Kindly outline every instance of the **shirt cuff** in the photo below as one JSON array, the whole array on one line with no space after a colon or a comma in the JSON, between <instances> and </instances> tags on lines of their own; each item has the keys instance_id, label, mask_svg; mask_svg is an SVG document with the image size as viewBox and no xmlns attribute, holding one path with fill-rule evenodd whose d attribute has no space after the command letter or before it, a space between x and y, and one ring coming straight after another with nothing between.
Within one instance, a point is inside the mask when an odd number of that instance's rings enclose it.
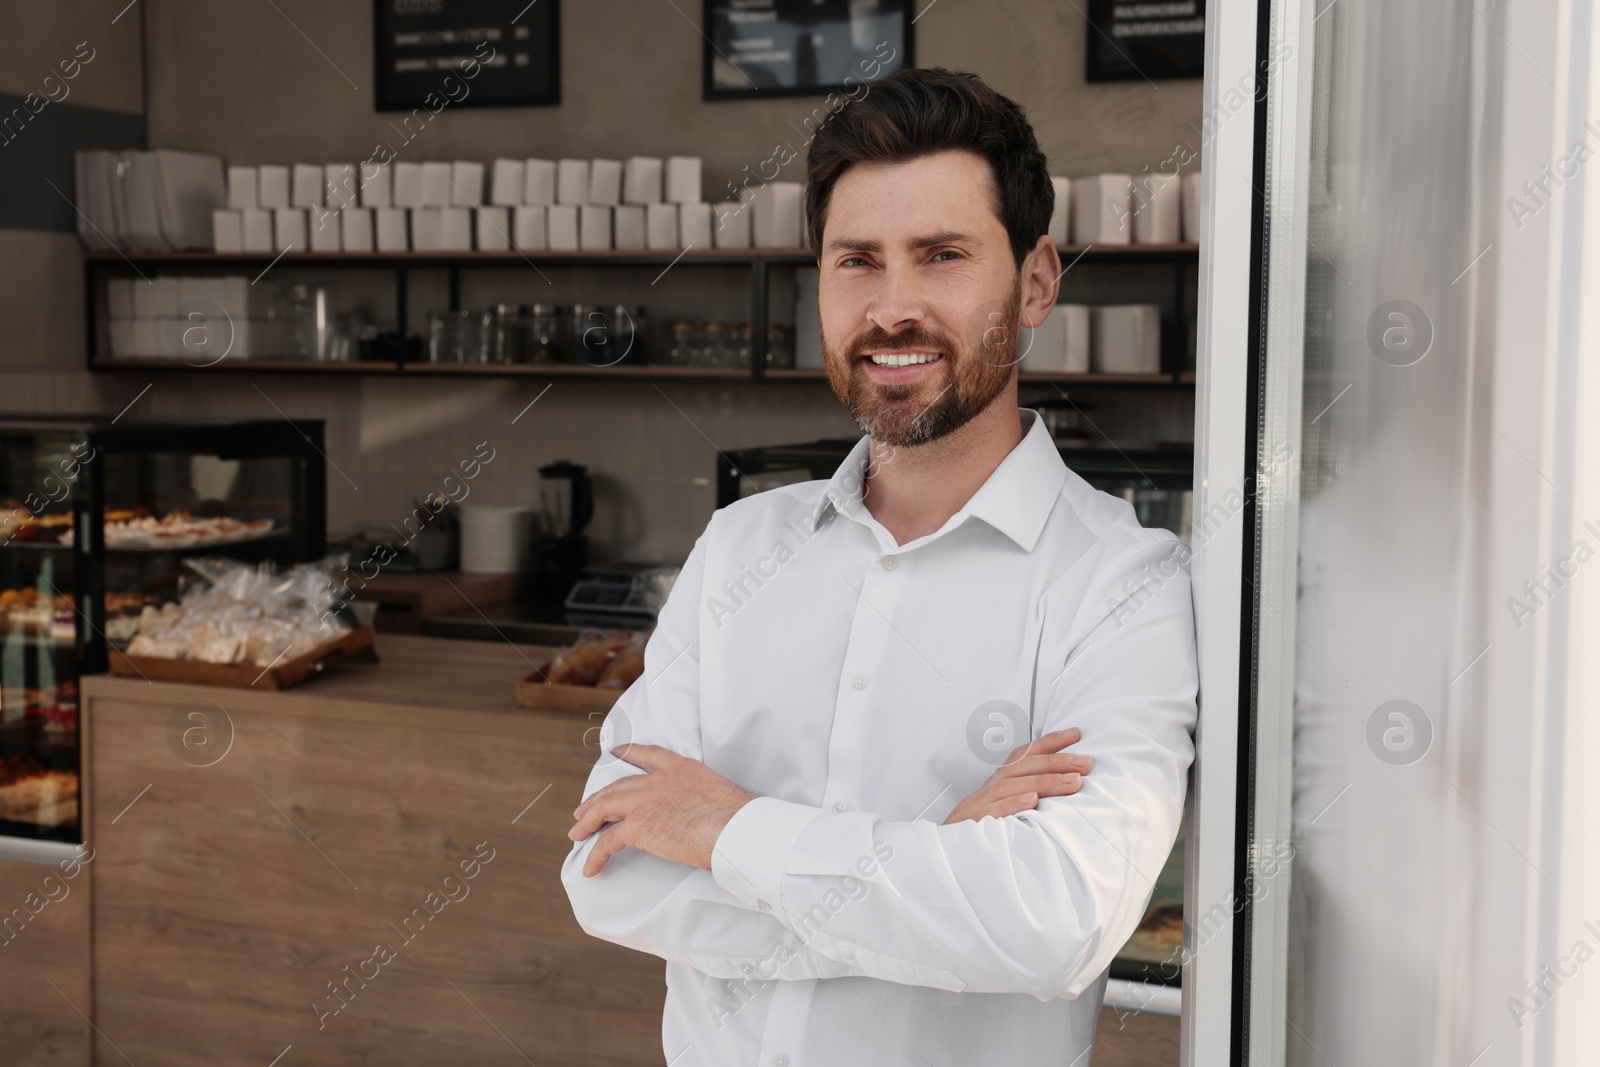
<instances>
[{"instance_id":1,"label":"shirt cuff","mask_svg":"<svg viewBox=\"0 0 1600 1067\"><path fill-rule=\"evenodd\" d=\"M711 872L717 884L743 902L764 911L780 912L781 885L788 859L805 828L823 809L767 797L759 797L744 805L725 826L713 847Z\"/></svg>"}]
</instances>

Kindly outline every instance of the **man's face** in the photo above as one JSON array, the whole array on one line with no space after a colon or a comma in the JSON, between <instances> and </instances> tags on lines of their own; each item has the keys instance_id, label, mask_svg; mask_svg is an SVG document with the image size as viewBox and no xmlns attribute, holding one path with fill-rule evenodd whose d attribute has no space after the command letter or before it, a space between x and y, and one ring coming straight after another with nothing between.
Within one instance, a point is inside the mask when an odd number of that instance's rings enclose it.
<instances>
[{"instance_id":1,"label":"man's face","mask_svg":"<svg viewBox=\"0 0 1600 1067\"><path fill-rule=\"evenodd\" d=\"M945 436L981 412L1010 385L1018 355L1018 323L1023 277L1015 265L1004 226L996 213L993 180L987 162L972 152L950 151L895 165L858 164L845 171L832 191L822 243L819 290L822 341L829 383L866 434L895 446L919 445Z\"/></svg>"}]
</instances>

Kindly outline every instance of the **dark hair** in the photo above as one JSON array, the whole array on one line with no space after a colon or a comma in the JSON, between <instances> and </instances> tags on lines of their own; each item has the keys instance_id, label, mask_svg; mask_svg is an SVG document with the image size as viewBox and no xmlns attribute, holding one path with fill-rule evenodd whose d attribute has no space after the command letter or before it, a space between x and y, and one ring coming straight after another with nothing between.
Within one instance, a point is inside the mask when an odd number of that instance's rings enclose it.
<instances>
[{"instance_id":1,"label":"dark hair","mask_svg":"<svg viewBox=\"0 0 1600 1067\"><path fill-rule=\"evenodd\" d=\"M844 106L821 125L808 151L805 202L808 243L819 255L827 210L835 183L850 166L859 163L899 164L942 151L966 149L988 161L998 202L993 205L1007 232L1017 266L1047 230L1054 205L1054 191L1047 164L1023 108L986 84L975 74L939 68L908 68L866 86L866 95Z\"/></svg>"}]
</instances>

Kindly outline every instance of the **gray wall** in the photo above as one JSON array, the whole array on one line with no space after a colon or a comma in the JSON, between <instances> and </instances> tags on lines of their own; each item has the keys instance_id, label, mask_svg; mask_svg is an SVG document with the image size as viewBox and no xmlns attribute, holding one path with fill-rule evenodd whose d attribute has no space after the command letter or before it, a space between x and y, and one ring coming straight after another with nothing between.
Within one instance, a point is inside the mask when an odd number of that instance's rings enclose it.
<instances>
[{"instance_id":1,"label":"gray wall","mask_svg":"<svg viewBox=\"0 0 1600 1067\"><path fill-rule=\"evenodd\" d=\"M89 376L83 368L82 293L74 238L0 231L0 409L119 409L150 384L134 411L144 414L270 417L275 411L329 420L330 530L396 521L479 441L490 440L498 456L475 488L484 500L532 503L538 465L560 457L588 464L600 480L597 514L592 530L597 556L676 560L684 556L714 507L715 450L854 433L829 391L819 383L774 386L560 381L514 426L510 422L544 383L429 382L224 375ZM140 83L136 15L145 18L148 143L215 153L237 163L364 160L380 140L396 140L387 115L373 111L370 2L143 0L115 26L119 77L105 61L103 99L137 110ZM708 198L783 142L804 149L795 128L821 101L812 97L710 104L701 101L700 4L654 0L569 0L562 10L563 105L553 109L444 109L402 159L689 153L703 156ZM1082 78L1086 25L1076 7L1051 0L938 0L916 23L918 63L974 70L1028 108L1055 172L1072 174L1157 165L1181 142L1199 148L1199 81L1087 85ZM68 50L123 6L76 4L73 15L26 15L34 6L7 0L0 7L11 33L0 57L0 90L27 91L27 65L60 40ZM1101 396L1095 420L1112 435L1187 436L1191 397ZM783 176L798 179L803 164L796 160ZM97 22L75 12L104 7Z\"/></svg>"}]
</instances>

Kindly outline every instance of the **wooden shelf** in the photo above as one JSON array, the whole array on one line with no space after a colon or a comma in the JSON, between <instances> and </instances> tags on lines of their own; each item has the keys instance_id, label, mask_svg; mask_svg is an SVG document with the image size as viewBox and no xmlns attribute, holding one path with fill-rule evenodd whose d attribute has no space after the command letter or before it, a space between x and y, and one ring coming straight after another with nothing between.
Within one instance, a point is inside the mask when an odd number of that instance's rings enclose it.
<instances>
[{"instance_id":1,"label":"wooden shelf","mask_svg":"<svg viewBox=\"0 0 1600 1067\"><path fill-rule=\"evenodd\" d=\"M706 265L748 265L758 260L780 265L813 265L817 257L805 248L559 251L514 251L326 253L296 252L278 256L272 253L148 252L85 251L85 263L102 265L226 267L264 267L275 262L278 266L388 269L398 267L421 269L535 267L548 265L661 266L674 263ZM1198 258L1197 243L1139 245L1058 245L1061 259L1166 261Z\"/></svg>"}]
</instances>

